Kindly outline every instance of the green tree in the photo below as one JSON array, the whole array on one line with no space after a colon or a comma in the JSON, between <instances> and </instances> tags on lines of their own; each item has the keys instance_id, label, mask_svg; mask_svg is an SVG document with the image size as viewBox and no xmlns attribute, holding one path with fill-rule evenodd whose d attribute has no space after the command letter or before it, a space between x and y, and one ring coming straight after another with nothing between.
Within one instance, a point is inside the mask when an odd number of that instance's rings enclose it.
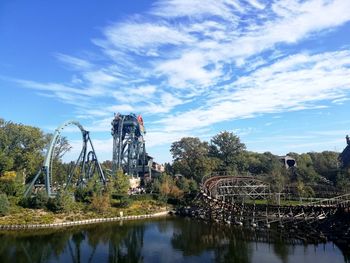
<instances>
[{"instance_id":1,"label":"green tree","mask_svg":"<svg viewBox=\"0 0 350 263\"><path fill-rule=\"evenodd\" d=\"M106 160L102 162L101 165L104 170L112 170L113 165L112 161L108 160Z\"/></svg>"},{"instance_id":2,"label":"green tree","mask_svg":"<svg viewBox=\"0 0 350 263\"><path fill-rule=\"evenodd\" d=\"M174 175L172 174L174 174L174 170L172 165L169 163L165 163L164 165L165 169L165 173L170 174Z\"/></svg>"},{"instance_id":3,"label":"green tree","mask_svg":"<svg viewBox=\"0 0 350 263\"><path fill-rule=\"evenodd\" d=\"M344 192L350 192L350 169L344 169L340 171L339 171L336 178L336 184L337 188Z\"/></svg>"},{"instance_id":4,"label":"green tree","mask_svg":"<svg viewBox=\"0 0 350 263\"><path fill-rule=\"evenodd\" d=\"M68 212L72 210L74 205L74 199L72 193L71 193L67 191L59 191L54 198L50 198L47 203L47 207L50 211L57 212Z\"/></svg>"},{"instance_id":5,"label":"green tree","mask_svg":"<svg viewBox=\"0 0 350 263\"><path fill-rule=\"evenodd\" d=\"M180 187L177 186L173 177L169 175L164 173L160 178L160 187L159 191L161 196L164 198L173 198L177 199L183 196L183 191L178 188Z\"/></svg>"},{"instance_id":6,"label":"green tree","mask_svg":"<svg viewBox=\"0 0 350 263\"><path fill-rule=\"evenodd\" d=\"M299 155L295 154L287 154L289 155L296 159L297 166L295 172L297 177L297 181L301 181L306 184L309 183L313 183L318 181L320 177L320 175L315 171L313 162L311 157L309 153L304 153Z\"/></svg>"},{"instance_id":7,"label":"green tree","mask_svg":"<svg viewBox=\"0 0 350 263\"><path fill-rule=\"evenodd\" d=\"M232 133L233 132L224 131L214 136L211 140L210 151L211 155L217 158L222 161L223 168L225 169L230 168L236 170L244 170L241 163L242 159L241 153L245 151L246 147L244 143L241 143L240 138Z\"/></svg>"},{"instance_id":8,"label":"green tree","mask_svg":"<svg viewBox=\"0 0 350 263\"><path fill-rule=\"evenodd\" d=\"M181 177L175 181L177 187L184 192L187 193L190 191L190 186L189 182L190 180L184 177Z\"/></svg>"},{"instance_id":9,"label":"green tree","mask_svg":"<svg viewBox=\"0 0 350 263\"><path fill-rule=\"evenodd\" d=\"M42 209L47 207L48 202L49 198L45 190L39 190L36 194L36 195L28 197L23 198L20 202L20 204L24 207L36 209Z\"/></svg>"},{"instance_id":10,"label":"green tree","mask_svg":"<svg viewBox=\"0 0 350 263\"><path fill-rule=\"evenodd\" d=\"M315 195L314 191L310 186L306 185L301 181L298 181L297 184L297 190L300 197L313 197Z\"/></svg>"},{"instance_id":11,"label":"green tree","mask_svg":"<svg viewBox=\"0 0 350 263\"><path fill-rule=\"evenodd\" d=\"M115 177L116 178L112 179L111 189L110 189L112 193L119 195L125 195L127 194L130 187L130 184L128 176L125 174L124 174L122 170L118 170L116 173Z\"/></svg>"},{"instance_id":12,"label":"green tree","mask_svg":"<svg viewBox=\"0 0 350 263\"><path fill-rule=\"evenodd\" d=\"M174 162L173 165L174 173L180 173L187 178L194 178L198 182L200 182L203 176L209 174L218 167L219 161L217 158L213 158L209 157L209 146L207 142L202 142L199 138L193 137L186 137L178 141L173 143L170 150L172 154Z\"/></svg>"},{"instance_id":13,"label":"green tree","mask_svg":"<svg viewBox=\"0 0 350 263\"><path fill-rule=\"evenodd\" d=\"M309 153L310 156L312 160L314 170L318 174L334 183L336 182L336 177L340 166L338 158L339 158L339 153L331 151L324 151L320 153L314 152Z\"/></svg>"},{"instance_id":14,"label":"green tree","mask_svg":"<svg viewBox=\"0 0 350 263\"><path fill-rule=\"evenodd\" d=\"M4 216L8 214L9 210L10 204L8 200L7 195L3 193L0 193L0 216Z\"/></svg>"},{"instance_id":15,"label":"green tree","mask_svg":"<svg viewBox=\"0 0 350 263\"><path fill-rule=\"evenodd\" d=\"M109 210L109 209L111 205L110 195L108 193L104 193L101 195L93 194L93 195L90 206L92 210L93 210L100 213L104 213Z\"/></svg>"},{"instance_id":16,"label":"green tree","mask_svg":"<svg viewBox=\"0 0 350 263\"><path fill-rule=\"evenodd\" d=\"M54 184L56 184L61 185L67 181L68 171L70 167L70 165L69 164L65 164L62 159L66 153L70 151L72 147L71 146L68 141L66 137L59 137L54 149L54 152L52 160L52 175L51 173L53 185ZM52 136L53 135L49 135L50 141Z\"/></svg>"},{"instance_id":17,"label":"green tree","mask_svg":"<svg viewBox=\"0 0 350 263\"><path fill-rule=\"evenodd\" d=\"M48 142L48 138L44 134L39 128L33 127L26 125L7 122L0 118L0 174L2 174L6 171L12 171L21 172L27 175L34 175L43 160L43 156L42 153L45 146Z\"/></svg>"},{"instance_id":18,"label":"green tree","mask_svg":"<svg viewBox=\"0 0 350 263\"><path fill-rule=\"evenodd\" d=\"M17 173L13 171L8 171L3 173L3 174L0 178L0 192L4 193L8 196L15 196L19 197L23 195L24 190L23 177Z\"/></svg>"}]
</instances>

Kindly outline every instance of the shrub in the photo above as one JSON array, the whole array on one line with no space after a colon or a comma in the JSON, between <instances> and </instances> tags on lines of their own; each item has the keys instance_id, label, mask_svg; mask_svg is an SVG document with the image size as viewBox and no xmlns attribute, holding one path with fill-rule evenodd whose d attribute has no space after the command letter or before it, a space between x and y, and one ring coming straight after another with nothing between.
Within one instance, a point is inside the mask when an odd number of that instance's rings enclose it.
<instances>
[{"instance_id":1,"label":"shrub","mask_svg":"<svg viewBox=\"0 0 350 263\"><path fill-rule=\"evenodd\" d=\"M132 205L132 200L128 197L127 196L123 197L121 200L120 198L120 202L118 206L118 207L122 208L126 208L130 207L131 203Z\"/></svg>"},{"instance_id":2,"label":"shrub","mask_svg":"<svg viewBox=\"0 0 350 263\"><path fill-rule=\"evenodd\" d=\"M22 176L17 176L16 172L12 171L8 171L10 172L4 172L2 176L0 178L0 192L4 193L8 196L22 196L24 189L23 181L20 177Z\"/></svg>"},{"instance_id":3,"label":"shrub","mask_svg":"<svg viewBox=\"0 0 350 263\"><path fill-rule=\"evenodd\" d=\"M109 191L113 194L122 195L127 194L130 187L129 177L128 176L124 174L122 170L118 170L114 177L111 180L109 184Z\"/></svg>"},{"instance_id":4,"label":"shrub","mask_svg":"<svg viewBox=\"0 0 350 263\"><path fill-rule=\"evenodd\" d=\"M113 201L113 207L122 208L126 208L130 206L133 201L133 200L137 200L132 197L133 196L123 195L113 195L113 199L117 200L118 201Z\"/></svg>"},{"instance_id":5,"label":"shrub","mask_svg":"<svg viewBox=\"0 0 350 263\"><path fill-rule=\"evenodd\" d=\"M138 194L136 195L130 195L130 199L132 200L139 201L147 201L152 200L154 199L152 194Z\"/></svg>"},{"instance_id":6,"label":"shrub","mask_svg":"<svg viewBox=\"0 0 350 263\"><path fill-rule=\"evenodd\" d=\"M105 194L99 195L94 194L92 198L90 206L94 211L102 213L107 212L110 207L110 198L109 194L103 193Z\"/></svg>"},{"instance_id":7,"label":"shrub","mask_svg":"<svg viewBox=\"0 0 350 263\"><path fill-rule=\"evenodd\" d=\"M4 216L8 214L9 210L10 204L9 202L6 194L0 194L0 216Z\"/></svg>"},{"instance_id":8,"label":"shrub","mask_svg":"<svg viewBox=\"0 0 350 263\"><path fill-rule=\"evenodd\" d=\"M77 187L74 194L75 196L75 200L78 202L90 203L93 195L93 191L92 190L87 188L88 187Z\"/></svg>"},{"instance_id":9,"label":"shrub","mask_svg":"<svg viewBox=\"0 0 350 263\"><path fill-rule=\"evenodd\" d=\"M7 171L5 172L4 172L2 176L0 178L1 181L14 181L16 177L16 172L14 171Z\"/></svg>"},{"instance_id":10,"label":"shrub","mask_svg":"<svg viewBox=\"0 0 350 263\"><path fill-rule=\"evenodd\" d=\"M48 200L48 196L46 192L44 191L38 191L36 195L32 198L31 202L31 206L32 208L41 209L46 207Z\"/></svg>"},{"instance_id":11,"label":"shrub","mask_svg":"<svg viewBox=\"0 0 350 263\"><path fill-rule=\"evenodd\" d=\"M106 190L104 187L102 183L97 175L96 175L88 181L86 185L82 185L77 187L75 191L75 200L79 202L90 203L92 202L92 199L94 195L98 196L104 194L102 193Z\"/></svg>"},{"instance_id":12,"label":"shrub","mask_svg":"<svg viewBox=\"0 0 350 263\"><path fill-rule=\"evenodd\" d=\"M73 195L67 192L58 192L55 198L49 198L47 205L48 210L52 211L53 212L67 212L71 211L74 205Z\"/></svg>"},{"instance_id":13,"label":"shrub","mask_svg":"<svg viewBox=\"0 0 350 263\"><path fill-rule=\"evenodd\" d=\"M45 191L41 190L36 193L36 195L24 198L20 200L19 204L24 207L26 208L41 209L46 208L48 202L48 198L49 199L47 194Z\"/></svg>"}]
</instances>

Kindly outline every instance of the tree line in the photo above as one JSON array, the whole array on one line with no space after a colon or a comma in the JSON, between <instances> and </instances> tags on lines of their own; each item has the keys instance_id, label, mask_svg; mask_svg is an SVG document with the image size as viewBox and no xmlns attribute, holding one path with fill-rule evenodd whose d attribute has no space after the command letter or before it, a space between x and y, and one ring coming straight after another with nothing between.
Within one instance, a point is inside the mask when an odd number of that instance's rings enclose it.
<instances>
[{"instance_id":1,"label":"tree line","mask_svg":"<svg viewBox=\"0 0 350 263\"><path fill-rule=\"evenodd\" d=\"M350 172L349 167L341 167L338 159L339 153L332 151L302 153L287 153L296 160L297 166L289 169L285 168L278 156L269 152L261 153L249 151L237 135L231 132L223 131L214 136L208 141L203 141L196 137L186 137L172 143L170 150L174 162L165 164L166 172L145 186L149 192L158 193L165 198L180 198L196 191L204 176L216 173L223 174L256 176L270 183L273 191L280 192L288 186L294 187L300 196L311 196L324 189L330 189L338 192L350 190ZM0 118L0 199L5 203L6 196L12 196L19 197L23 195L24 183L30 181L35 175L42 165L45 151L52 137L36 127L10 122ZM63 162L62 158L65 153L70 150L70 146L66 138L61 138L56 145L53 159L54 181L61 185L66 181L65 177L69 168L69 164ZM96 208L102 205L105 197L99 185L91 184L88 189L75 191L76 198L85 202L95 203ZM107 191L126 193L128 188L127 178L119 174L113 183L113 189ZM101 167L108 168L112 162L106 160ZM62 199L70 199L62 193Z\"/></svg>"},{"instance_id":2,"label":"tree line","mask_svg":"<svg viewBox=\"0 0 350 263\"><path fill-rule=\"evenodd\" d=\"M43 189L38 191L35 196L24 197L25 184L30 182L34 177L41 167L44 160L45 152L52 138L52 134L48 134L36 127L10 122L0 118L0 215L8 214L11 203L25 207L34 208L44 208L56 212L68 211L74 208L75 204L74 200L78 202L88 204L94 211L106 211L112 204L111 195L126 195L129 189L129 184L128 177L119 171L109 181L108 187L105 188L98 178L90 180L85 187L69 187L65 191L62 186L66 183L68 174L72 163L64 163L62 159L65 153L69 151L71 147L65 137L61 137L58 141L55 147L52 159L52 181L58 189L57 194L55 198L49 198ZM44 179L42 175L38 180L38 183L44 184Z\"/></svg>"},{"instance_id":3,"label":"tree line","mask_svg":"<svg viewBox=\"0 0 350 263\"><path fill-rule=\"evenodd\" d=\"M304 153L300 154L291 152L287 154L296 160L296 166L288 169L283 165L279 157L269 152L260 153L248 151L238 136L231 132L223 131L212 137L210 141L202 141L196 137L185 137L173 143L170 150L173 158L173 163L166 164L166 171L170 174L180 174L189 179L193 179L199 184L203 177L214 173L223 174L256 176L270 183L274 191L279 192L283 190L286 186L294 187L299 195L312 196L316 192L325 190L343 192L350 189L350 171L349 167L341 167L339 159L339 153L334 151L312 152Z\"/></svg>"}]
</instances>

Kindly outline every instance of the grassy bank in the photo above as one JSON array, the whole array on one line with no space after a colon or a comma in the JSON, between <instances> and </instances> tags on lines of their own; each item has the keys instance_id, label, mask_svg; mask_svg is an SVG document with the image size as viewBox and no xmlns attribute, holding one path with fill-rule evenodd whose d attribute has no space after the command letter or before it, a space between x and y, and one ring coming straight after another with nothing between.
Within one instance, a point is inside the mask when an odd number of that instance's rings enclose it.
<instances>
[{"instance_id":1,"label":"grassy bank","mask_svg":"<svg viewBox=\"0 0 350 263\"><path fill-rule=\"evenodd\" d=\"M0 225L21 224L46 224L68 222L88 219L113 217L120 216L121 211L124 216L152 214L158 212L165 211L169 206L164 202L150 198L144 198L141 200L132 200L127 207L118 207L118 202L115 203L104 212L98 212L93 210L89 204L76 202L69 212L62 212L56 213L49 211L46 209L34 209L24 208L16 204L16 200L10 200L11 204L8 215L0 217Z\"/></svg>"}]
</instances>

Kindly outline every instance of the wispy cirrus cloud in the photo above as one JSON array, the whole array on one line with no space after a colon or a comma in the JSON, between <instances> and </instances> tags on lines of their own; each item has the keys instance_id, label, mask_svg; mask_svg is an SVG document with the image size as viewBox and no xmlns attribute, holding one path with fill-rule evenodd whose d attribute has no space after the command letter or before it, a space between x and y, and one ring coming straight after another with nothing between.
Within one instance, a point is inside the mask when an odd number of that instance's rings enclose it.
<instances>
[{"instance_id":1,"label":"wispy cirrus cloud","mask_svg":"<svg viewBox=\"0 0 350 263\"><path fill-rule=\"evenodd\" d=\"M213 124L232 119L247 118L266 113L273 113L321 107L325 107L324 103L330 100L337 100L342 99L349 94L350 88L350 80L346 77L350 72L350 51L340 51L313 55L301 54L293 55L280 60L268 67L262 68L249 75L240 77L234 82L224 87L220 93L212 92L206 102L204 106L179 114L168 117L160 121L169 131L178 129L189 130L200 127L205 127Z\"/></svg>"},{"instance_id":2,"label":"wispy cirrus cloud","mask_svg":"<svg viewBox=\"0 0 350 263\"><path fill-rule=\"evenodd\" d=\"M89 61L79 58L65 54L59 53L58 53L55 55L57 59L71 67L78 70L85 69L91 69L93 66Z\"/></svg>"},{"instance_id":3,"label":"wispy cirrus cloud","mask_svg":"<svg viewBox=\"0 0 350 263\"><path fill-rule=\"evenodd\" d=\"M107 122L107 117L117 111L143 113L151 119L150 130L157 138L175 139L179 135L210 127L221 122L264 114L323 107L330 103L346 101L350 91L349 70L350 60L350 52L347 48L340 50L321 50L317 53L313 50L293 51L293 47L307 40L325 36L329 32L350 21L350 0L314 0L302 1L294 0L272 1L251 0L247 1L233 1L229 0L211 1L161 0L155 2L148 11L111 24L102 29L101 36L91 40L99 50L99 56L103 58L103 62L87 58L80 58L62 53L55 54L58 60L70 66L73 72L71 82L63 83L42 83L38 81L18 80L21 85L37 90L42 94L55 97L76 107L80 117L91 117L93 126L102 128Z\"/></svg>"}]
</instances>

